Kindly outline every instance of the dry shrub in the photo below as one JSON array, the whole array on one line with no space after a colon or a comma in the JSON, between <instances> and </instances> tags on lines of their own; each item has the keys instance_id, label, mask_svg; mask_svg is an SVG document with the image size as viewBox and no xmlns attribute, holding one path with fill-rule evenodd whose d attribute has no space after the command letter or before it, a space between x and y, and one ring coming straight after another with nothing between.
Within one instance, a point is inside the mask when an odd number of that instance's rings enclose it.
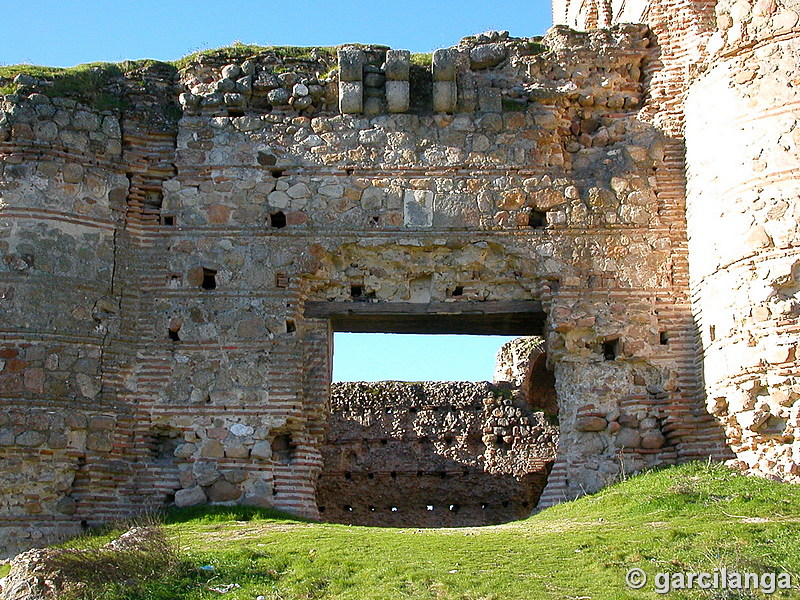
<instances>
[{"instance_id":1,"label":"dry shrub","mask_svg":"<svg viewBox=\"0 0 800 600\"><path fill-rule=\"evenodd\" d=\"M177 563L178 557L162 529L155 527L139 527L128 531L119 538L98 549L80 550L64 549L54 556L50 562L50 566L53 570L62 574L72 582L96 586L109 583L119 583L147 579L161 576L165 569Z\"/></svg>"},{"instance_id":2,"label":"dry shrub","mask_svg":"<svg viewBox=\"0 0 800 600\"><path fill-rule=\"evenodd\" d=\"M98 597L105 590L115 586L133 591L146 581L168 577L179 569L180 563L177 553L160 526L133 528L115 540L99 548L87 549L49 549L29 552L19 556L20 563L16 569L13 562L8 584L17 589L25 588L36 593L28 597L65 600Z\"/></svg>"}]
</instances>

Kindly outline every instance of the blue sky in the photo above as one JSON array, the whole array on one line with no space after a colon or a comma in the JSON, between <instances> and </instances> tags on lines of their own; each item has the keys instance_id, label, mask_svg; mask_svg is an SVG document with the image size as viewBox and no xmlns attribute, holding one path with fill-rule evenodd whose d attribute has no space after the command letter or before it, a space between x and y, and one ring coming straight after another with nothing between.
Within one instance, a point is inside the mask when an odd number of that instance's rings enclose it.
<instances>
[{"instance_id":1,"label":"blue sky","mask_svg":"<svg viewBox=\"0 0 800 600\"><path fill-rule=\"evenodd\" d=\"M392 380L415 381L491 381L497 352L504 342L515 338L502 336L371 334L337 333L334 337L334 381L369 381Z\"/></svg>"},{"instance_id":2,"label":"blue sky","mask_svg":"<svg viewBox=\"0 0 800 600\"><path fill-rule=\"evenodd\" d=\"M99 1L81 0L4 0L2 4L3 30L0 36L0 63L8 65L22 62L55 66L70 66L81 63L145 58L172 60L197 50L228 45L235 41L264 45L336 45L344 43L378 43L419 53L455 44L462 37L491 29L509 30L515 36L542 35L551 24L551 4L545 0L507 0L499 3L480 1L407 0L403 2L384 2L373 0L238 1L178 0Z\"/></svg>"}]
</instances>

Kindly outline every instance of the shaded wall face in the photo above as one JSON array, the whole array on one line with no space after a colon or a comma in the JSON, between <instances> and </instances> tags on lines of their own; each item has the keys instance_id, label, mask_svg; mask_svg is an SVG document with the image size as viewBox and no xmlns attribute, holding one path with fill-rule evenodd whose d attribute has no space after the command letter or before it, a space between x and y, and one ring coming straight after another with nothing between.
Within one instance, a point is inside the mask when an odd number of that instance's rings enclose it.
<instances>
[{"instance_id":1,"label":"shaded wall face","mask_svg":"<svg viewBox=\"0 0 800 600\"><path fill-rule=\"evenodd\" d=\"M244 102L248 81L257 100L333 66L313 59L278 64L269 52L230 78L229 56L210 56L179 75L148 68L128 74L125 112L97 114L96 131L57 139L33 106L47 105L56 127L65 120L90 126L86 107L53 103L28 89L5 100L0 121L4 214L13 225L4 230L3 285L14 316L2 326L22 362L5 362L3 401L20 413L0 450L3 459L24 457L20 477L7 486L3 531L41 536L45 521L67 528L163 503L240 502L317 516L315 482L320 471L330 383L328 321L305 317L305 302L358 301L421 303L539 300L548 316L545 334L559 399L560 439L549 502L595 490L618 477L622 451L629 469L707 454L714 447L703 419L684 420L698 403L685 275L680 146L638 118L644 97L640 71L651 43L644 27L625 26L586 35L555 29L545 41L551 50L538 56L530 40L468 40L456 49L452 78L434 87L462 94L455 114L337 114L336 102L316 99L312 109ZM87 448L78 443L67 456L75 468L87 466L71 515L55 518L63 484L44 481L42 512L29 517L15 488L59 462L42 436L24 436L26 410L85 409ZM116 145L100 145L107 116L124 124ZM173 84L191 92L178 122ZM642 432L663 431L661 447L645 447ZM638 415L635 436L622 427L622 413ZM59 263L42 262L57 239ZM51 342L61 349L29 350ZM93 415L112 419L91 425Z\"/></svg>"},{"instance_id":2,"label":"shaded wall face","mask_svg":"<svg viewBox=\"0 0 800 600\"><path fill-rule=\"evenodd\" d=\"M323 466L315 493L322 520L363 525L432 527L485 525L510 521L528 516L538 501L555 457L558 431L543 415L532 411L508 389L503 390L484 382L442 382L411 383L386 381L365 383L335 383L332 387L330 420L322 452Z\"/></svg>"},{"instance_id":3,"label":"shaded wall face","mask_svg":"<svg viewBox=\"0 0 800 600\"><path fill-rule=\"evenodd\" d=\"M543 412L547 417L555 418L558 414L558 403L555 391L554 375L547 365L546 343L543 338L536 336L516 338L503 345L497 355L493 379L495 383L508 384L518 389L520 397L525 400L531 409Z\"/></svg>"},{"instance_id":4,"label":"shaded wall face","mask_svg":"<svg viewBox=\"0 0 800 600\"><path fill-rule=\"evenodd\" d=\"M797 276L797 188L792 174L797 169L796 102L798 7L796 2L711 1L630 2L554 1L554 22L586 29L626 20L633 14L650 26L657 52L643 69L651 99L639 116L672 135L685 137L687 149L687 214L693 307L700 340L708 413L715 415L726 428L729 445L736 453L738 466L755 473L797 482L799 452L794 442L797 423Z\"/></svg>"},{"instance_id":5,"label":"shaded wall face","mask_svg":"<svg viewBox=\"0 0 800 600\"><path fill-rule=\"evenodd\" d=\"M709 45L708 69L692 84L687 102L688 191L687 210L691 272L696 317L702 340L708 410L721 420L740 466L749 471L790 481L799 482L797 433L799 392L798 351L800 308L800 275L798 187L796 176L799 138L797 72L800 56L797 3L754 5L724 2L717 3L717 30Z\"/></svg>"},{"instance_id":6,"label":"shaded wall face","mask_svg":"<svg viewBox=\"0 0 800 600\"><path fill-rule=\"evenodd\" d=\"M115 488L109 470L120 438L116 430L127 411L114 396L119 384L106 370L109 361L104 354L118 330L119 299L114 291L114 262L122 242L116 239L129 180L112 165L121 152L121 133L117 120L89 109L80 110L67 101L53 103L44 97L38 102L0 102L0 279L0 407L0 505L2 524L0 535L0 556L59 538L66 531L76 533L81 530L76 514L78 502L101 512L104 501L125 501ZM73 160L65 162L63 148L69 148ZM22 149L29 145L38 145L34 153Z\"/></svg>"},{"instance_id":7,"label":"shaded wall face","mask_svg":"<svg viewBox=\"0 0 800 600\"><path fill-rule=\"evenodd\" d=\"M523 393L530 408L537 411L542 411L546 416L557 417L558 413L558 400L555 391L555 379L553 373L547 368L546 355L542 354L531 363L527 376L523 382Z\"/></svg>"}]
</instances>

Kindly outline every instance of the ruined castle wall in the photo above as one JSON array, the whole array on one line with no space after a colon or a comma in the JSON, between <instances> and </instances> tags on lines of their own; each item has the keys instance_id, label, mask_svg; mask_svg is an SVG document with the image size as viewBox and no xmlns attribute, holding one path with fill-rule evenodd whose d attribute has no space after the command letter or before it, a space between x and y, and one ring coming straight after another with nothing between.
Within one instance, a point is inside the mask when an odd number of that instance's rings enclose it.
<instances>
[{"instance_id":1,"label":"ruined castle wall","mask_svg":"<svg viewBox=\"0 0 800 600\"><path fill-rule=\"evenodd\" d=\"M645 70L651 97L640 116L667 132L687 139L687 211L693 304L698 330L698 353L702 360L708 411L724 423L731 448L736 452L739 466L752 472L796 482L798 452L793 444L797 418L794 406L797 395L796 367L797 323L796 254L797 216L794 212L797 191L790 174L796 169L796 95L793 91L798 63L797 50L798 7L795 2L639 2L643 21L651 26L658 51ZM583 28L601 26L610 14L613 22L621 20L615 4L567 2L554 4L556 21Z\"/></svg>"},{"instance_id":2,"label":"ruined castle wall","mask_svg":"<svg viewBox=\"0 0 800 600\"><path fill-rule=\"evenodd\" d=\"M533 366L539 358L545 355L545 342L542 338L532 336L515 339L503 345L497 353L493 378L494 383L507 382L524 391L530 386L531 373Z\"/></svg>"},{"instance_id":3,"label":"ruined castle wall","mask_svg":"<svg viewBox=\"0 0 800 600\"><path fill-rule=\"evenodd\" d=\"M331 416L322 452L324 465L316 492L321 517L328 521L367 525L396 526L470 526L500 523L526 517L537 504L554 458L558 432L542 412L534 412L523 398L515 396L511 388L501 389L485 382L436 382L414 383L386 381L332 384Z\"/></svg>"},{"instance_id":4,"label":"ruined castle wall","mask_svg":"<svg viewBox=\"0 0 800 600\"><path fill-rule=\"evenodd\" d=\"M24 114L41 99L24 90L4 103L3 197L8 250L5 300L20 318L5 325L10 346L58 342L75 355L75 361L58 359L67 382L48 389L52 349L4 365L4 403L51 411L62 405L87 416L86 437L66 457L82 470L76 490L44 482L40 517L30 517L9 485L2 516L7 547L23 543L17 521L41 536L44 520L63 531L151 505L239 501L318 517L315 490L329 410L330 322L304 316L307 302L462 303L467 311L484 300L539 300L547 316L544 334L555 382L560 430L556 461L540 506L596 490L628 470L713 454L719 449L710 418L703 409L689 301L683 206L682 148L638 116L646 95L641 70L653 48L646 27L624 26L583 35L558 27L545 38L546 54L534 42L495 35L468 39L434 58L434 73L416 71L408 107L402 106L402 75L380 69L386 50L365 50L365 63L338 82L335 59L323 54L289 63L268 53L238 63L223 55L203 57L178 74L147 67L126 76L113 161L104 156L109 147L71 142L50 159L39 115L26 130ZM61 456L35 435L16 474L31 482ZM64 259L39 279L11 270L24 267L28 235L35 255L56 244ZM15 423L7 456L21 456L26 428ZM65 494L73 497L75 514L61 518L56 505ZM49 216L28 217L38 204L69 207ZM83 261L66 262L70 246L92 250ZM169 121L179 95L183 109L179 121ZM63 231L68 221L74 241L47 231ZM72 279L58 275L68 263Z\"/></svg>"},{"instance_id":5,"label":"ruined castle wall","mask_svg":"<svg viewBox=\"0 0 800 600\"><path fill-rule=\"evenodd\" d=\"M565 25L582 30L597 28L605 28L618 23L642 23L647 21L647 16L651 11L652 3L646 0L631 1L619 0L585 0L581 1L567 0L554 0L552 4L553 14L553 23Z\"/></svg>"},{"instance_id":6,"label":"ruined castle wall","mask_svg":"<svg viewBox=\"0 0 800 600\"><path fill-rule=\"evenodd\" d=\"M76 504L81 503L87 512L100 511L119 498L115 486L130 466L112 464L124 442L119 426L129 415L116 393L120 384L110 364L110 339L118 334L115 320L121 303L115 288L116 238L123 220L128 181L119 165L122 133L116 117L78 105L74 102L34 94L24 100L8 99L0 105L0 144L2 184L2 281L0 323L2 329L0 387L4 410L0 411L0 503L6 535L5 553L62 535L64 530L79 531Z\"/></svg>"},{"instance_id":7,"label":"ruined castle wall","mask_svg":"<svg viewBox=\"0 0 800 600\"><path fill-rule=\"evenodd\" d=\"M705 48L715 28L715 0L669 0L656 2L641 0L634 2L615 0L554 0L554 24L561 24L581 30L588 30L607 27L620 23L645 23L650 27L653 45L653 51L642 66L642 77L648 89L648 98L640 114L641 118L673 137L682 138L684 123L684 104L689 82L698 64L705 57Z\"/></svg>"},{"instance_id":8,"label":"ruined castle wall","mask_svg":"<svg viewBox=\"0 0 800 600\"><path fill-rule=\"evenodd\" d=\"M574 409L600 397L590 410L612 416L621 400L665 427L670 417L653 406L677 396L671 409L680 414L687 398L677 382L678 375L653 364L670 364L686 339L687 315L673 321L668 311L686 311L686 300L674 297L669 196L657 197L651 168L664 165L664 148L657 134L631 117L625 106L639 106L638 83L631 80L630 64L638 64L649 42L633 36L623 53L591 59L608 39L601 32L593 36L554 36L552 43L559 51L557 67L538 58L518 61L515 76L532 83L537 97L551 100L526 104L526 111L481 110L450 115L333 116L301 117L280 114L226 118L183 117L184 136L179 136L178 183L168 182L164 206L178 215L180 244L187 252L167 253L172 273L185 273L202 265L217 271L221 289L242 289L281 271L297 286L296 305L250 305L254 320L289 343L320 326L300 318L303 301L350 300L353 285L378 302L543 299L552 316L551 344L567 409L563 463L573 476L564 483L563 494L579 494L615 479L620 467L612 431L574 432ZM191 305L214 297L205 329L236 344L237 302L223 291L192 293ZM638 466L675 458L682 430L666 448L643 448L632 463ZM303 422L320 403L326 391L310 384L301 391L308 404L298 416L297 436L309 430ZM181 345L201 332L175 300L170 310L185 323ZM291 224L281 231L270 231L262 220L280 210ZM602 344L620 338L619 361L603 359ZM580 374L595 363L607 382L599 394L594 380ZM309 346L305 360L325 365L326 348ZM546 212L546 228L532 227L527 217L534 211ZM207 140L181 163L182 149L196 139ZM672 343L662 343L660 318L672 332ZM599 85L600 71L615 73L609 88ZM283 335L285 319L294 318L296 331ZM309 463L319 466L309 437ZM202 246L190 225L206 233ZM250 189L237 190L233 183L245 180ZM451 296L456 287L463 287L462 299ZM693 382L691 372L680 376ZM590 60L602 61L596 70Z\"/></svg>"},{"instance_id":9,"label":"ruined castle wall","mask_svg":"<svg viewBox=\"0 0 800 600\"><path fill-rule=\"evenodd\" d=\"M514 339L503 345L497 354L493 378L495 384L514 386L521 398L525 399L532 409L543 411L545 415L556 418L559 408L554 386L554 377L547 364L546 343L544 339L536 336L528 336Z\"/></svg>"},{"instance_id":10,"label":"ruined castle wall","mask_svg":"<svg viewBox=\"0 0 800 600\"><path fill-rule=\"evenodd\" d=\"M800 130L798 123L798 66L800 62L797 3L757 3L720 1L717 6L717 31L709 44L706 69L692 84L687 102L688 208L692 290L702 342L708 409L725 424L728 440L742 467L758 474L799 482L797 443L799 385L798 356L800 301L800 262L796 171Z\"/></svg>"}]
</instances>

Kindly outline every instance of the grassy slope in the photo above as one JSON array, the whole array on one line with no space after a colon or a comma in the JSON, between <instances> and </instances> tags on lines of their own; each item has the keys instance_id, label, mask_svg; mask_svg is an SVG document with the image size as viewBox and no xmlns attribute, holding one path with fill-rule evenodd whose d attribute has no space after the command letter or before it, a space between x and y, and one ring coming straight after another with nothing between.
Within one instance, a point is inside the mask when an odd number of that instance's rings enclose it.
<instances>
[{"instance_id":1,"label":"grassy slope","mask_svg":"<svg viewBox=\"0 0 800 600\"><path fill-rule=\"evenodd\" d=\"M624 573L637 566L652 575L662 571L708 571L723 567L740 570L800 572L800 487L739 476L722 467L693 464L646 474L577 501L557 506L523 521L496 527L430 530L366 528L304 522L269 512L240 508L219 508L174 512L165 524L189 563L185 577L137 594L135 598L179 598L189 600L205 598L251 599L259 595L278 600L299 598L513 600L581 598L594 600L661 597L650 591L630 591L624 584ZM221 596L206 588L231 583L243 586ZM674 593L670 598L709 598L713 596ZM201 565L213 565L213 572L198 570ZM751 598L732 595L715 598ZM794 597L776 592L775 597Z\"/></svg>"}]
</instances>

